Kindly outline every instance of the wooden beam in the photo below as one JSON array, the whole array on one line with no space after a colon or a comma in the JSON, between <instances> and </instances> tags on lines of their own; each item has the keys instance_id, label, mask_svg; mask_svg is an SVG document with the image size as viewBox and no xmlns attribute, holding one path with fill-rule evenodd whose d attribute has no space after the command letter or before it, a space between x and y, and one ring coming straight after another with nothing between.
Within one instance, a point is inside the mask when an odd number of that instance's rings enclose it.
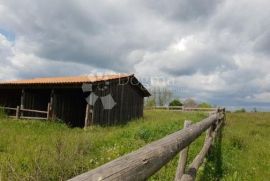
<instances>
[{"instance_id":1,"label":"wooden beam","mask_svg":"<svg viewBox=\"0 0 270 181\"><path fill-rule=\"evenodd\" d=\"M51 107L51 103L49 101L47 108L47 120L50 120L52 115L51 114L51 109L52 111Z\"/></svg>"},{"instance_id":2,"label":"wooden beam","mask_svg":"<svg viewBox=\"0 0 270 181\"><path fill-rule=\"evenodd\" d=\"M46 120L48 118L40 117L30 117L22 116L19 118L24 119L40 120Z\"/></svg>"},{"instance_id":3,"label":"wooden beam","mask_svg":"<svg viewBox=\"0 0 270 181\"><path fill-rule=\"evenodd\" d=\"M86 106L85 117L85 119L84 128L88 127L89 122L89 118L90 106L88 103Z\"/></svg>"},{"instance_id":4,"label":"wooden beam","mask_svg":"<svg viewBox=\"0 0 270 181\"><path fill-rule=\"evenodd\" d=\"M25 103L25 89L22 89L21 96L20 105L20 109L24 109ZM21 113L23 117L23 112L21 112Z\"/></svg>"},{"instance_id":5,"label":"wooden beam","mask_svg":"<svg viewBox=\"0 0 270 181\"><path fill-rule=\"evenodd\" d=\"M20 109L22 113L23 112L30 112L43 114L47 114L47 111L34 110L30 109Z\"/></svg>"},{"instance_id":6,"label":"wooden beam","mask_svg":"<svg viewBox=\"0 0 270 181\"><path fill-rule=\"evenodd\" d=\"M54 89L51 89L50 102L49 101L50 106L50 110L49 119L54 119L52 120L56 119L56 117L54 107L55 99L54 101L55 91Z\"/></svg>"},{"instance_id":7,"label":"wooden beam","mask_svg":"<svg viewBox=\"0 0 270 181\"><path fill-rule=\"evenodd\" d=\"M94 123L94 106L90 105L90 111L89 115L90 113L89 117L89 121L90 125L93 125Z\"/></svg>"},{"instance_id":8,"label":"wooden beam","mask_svg":"<svg viewBox=\"0 0 270 181\"><path fill-rule=\"evenodd\" d=\"M16 112L17 108L5 107L0 106L0 109L9 110L15 110Z\"/></svg>"},{"instance_id":9,"label":"wooden beam","mask_svg":"<svg viewBox=\"0 0 270 181\"><path fill-rule=\"evenodd\" d=\"M25 98L25 91L26 90L22 89L21 96L20 105L22 110L24 108Z\"/></svg>"},{"instance_id":10,"label":"wooden beam","mask_svg":"<svg viewBox=\"0 0 270 181\"><path fill-rule=\"evenodd\" d=\"M189 147L188 146L180 152L180 156L178 164L177 171L176 169L175 181L180 181L181 177L184 175L187 161L188 155L188 151ZM184 129L189 127L192 123L191 121L186 120L184 123Z\"/></svg>"},{"instance_id":11,"label":"wooden beam","mask_svg":"<svg viewBox=\"0 0 270 181\"><path fill-rule=\"evenodd\" d=\"M190 144L197 138L207 129L216 122L220 115L216 114L205 119L200 122L194 124L187 128L174 133L163 138L159 140L147 145L140 149L134 152L128 154L110 162L102 166L71 179L69 180L73 181L100 180L123 180L127 181L140 180L145 180L156 172L173 158L180 151Z\"/></svg>"},{"instance_id":12,"label":"wooden beam","mask_svg":"<svg viewBox=\"0 0 270 181\"><path fill-rule=\"evenodd\" d=\"M16 119L19 119L20 117L20 106L17 106L16 111Z\"/></svg>"}]
</instances>

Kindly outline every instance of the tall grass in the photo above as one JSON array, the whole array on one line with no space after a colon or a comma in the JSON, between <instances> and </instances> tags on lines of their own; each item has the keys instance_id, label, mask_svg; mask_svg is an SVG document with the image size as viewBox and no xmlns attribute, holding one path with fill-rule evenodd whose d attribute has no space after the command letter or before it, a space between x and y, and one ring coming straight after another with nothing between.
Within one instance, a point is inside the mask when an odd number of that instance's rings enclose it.
<instances>
[{"instance_id":1,"label":"tall grass","mask_svg":"<svg viewBox=\"0 0 270 181\"><path fill-rule=\"evenodd\" d=\"M0 119L0 174L3 180L65 180L103 164L120 156L135 150L152 141L161 138L182 128L184 119L198 121L206 116L200 113L194 114L190 113L182 114L178 112L173 113L165 111L147 111L144 118L132 121L126 125L120 126L104 127L94 126L85 130L78 128L69 128L64 124L51 122L17 120ZM164 177L165 173L161 171L160 177Z\"/></svg>"},{"instance_id":2,"label":"tall grass","mask_svg":"<svg viewBox=\"0 0 270 181\"><path fill-rule=\"evenodd\" d=\"M144 118L132 121L126 125L120 126L104 127L94 126L85 130L78 128L69 128L64 124L52 122L29 120L31 121L19 120L11 120L4 117L0 119L0 180L65 180L79 174L101 165L120 156L135 150L153 141L161 138L182 128L184 120L188 120L199 121L207 116L201 113L184 113L164 111L151 111L146 111ZM200 169L198 175L197 180L265 180L265 178L270 178L270 157L269 153L270 147L270 113L233 113L228 115L226 126L224 127L222 136L216 142L210 153L207 157L207 161ZM177 164L178 157L176 157L148 180L173 180ZM189 164L201 148L204 140L204 135L203 135L193 143L190 147L188 162L189 160Z\"/></svg>"},{"instance_id":3,"label":"tall grass","mask_svg":"<svg viewBox=\"0 0 270 181\"><path fill-rule=\"evenodd\" d=\"M2 119L6 118L6 116L5 112L3 108L0 108L0 119Z\"/></svg>"}]
</instances>

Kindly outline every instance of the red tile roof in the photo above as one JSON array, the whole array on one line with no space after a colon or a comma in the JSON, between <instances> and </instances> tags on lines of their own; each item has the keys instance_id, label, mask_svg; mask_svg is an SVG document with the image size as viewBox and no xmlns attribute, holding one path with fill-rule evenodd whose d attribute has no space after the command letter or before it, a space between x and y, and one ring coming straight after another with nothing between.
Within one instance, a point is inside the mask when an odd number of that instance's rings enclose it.
<instances>
[{"instance_id":1,"label":"red tile roof","mask_svg":"<svg viewBox=\"0 0 270 181\"><path fill-rule=\"evenodd\" d=\"M93 83L97 82L115 80L122 78L134 77L139 83L134 86L139 88L139 90L143 92L144 96L149 96L151 95L148 91L134 76L134 74L114 74L112 75L103 75L99 76L91 75L87 76L87 75L78 76L64 77L54 77L38 78L23 80L4 81L0 82L0 87L11 86L25 86L29 85L33 86L40 85L57 85L74 84Z\"/></svg>"},{"instance_id":2,"label":"red tile roof","mask_svg":"<svg viewBox=\"0 0 270 181\"><path fill-rule=\"evenodd\" d=\"M0 85L20 85L39 84L63 84L82 83L92 83L102 81L111 80L128 77L132 76L134 75L122 74L115 74L113 75L103 75L99 76L89 75L90 76L85 75L81 76L63 77L54 77L38 78L23 80L5 81L0 82Z\"/></svg>"}]
</instances>

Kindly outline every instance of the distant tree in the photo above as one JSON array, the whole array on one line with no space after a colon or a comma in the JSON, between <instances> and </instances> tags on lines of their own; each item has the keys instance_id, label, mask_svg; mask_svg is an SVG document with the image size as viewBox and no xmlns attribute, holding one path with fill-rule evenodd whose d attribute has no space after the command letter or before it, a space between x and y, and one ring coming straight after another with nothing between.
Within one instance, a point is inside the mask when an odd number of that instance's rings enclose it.
<instances>
[{"instance_id":1,"label":"distant tree","mask_svg":"<svg viewBox=\"0 0 270 181\"><path fill-rule=\"evenodd\" d=\"M257 108L255 108L257 107L253 108L253 112L256 112L254 113L258 112Z\"/></svg>"},{"instance_id":2,"label":"distant tree","mask_svg":"<svg viewBox=\"0 0 270 181\"><path fill-rule=\"evenodd\" d=\"M154 98L152 97L150 97L146 102L146 107L155 107L156 106L156 102Z\"/></svg>"},{"instance_id":3,"label":"distant tree","mask_svg":"<svg viewBox=\"0 0 270 181\"><path fill-rule=\"evenodd\" d=\"M185 107L195 108L199 106L198 105L195 100L194 100L190 98L189 98L185 100L183 104Z\"/></svg>"},{"instance_id":4,"label":"distant tree","mask_svg":"<svg viewBox=\"0 0 270 181\"><path fill-rule=\"evenodd\" d=\"M152 96L155 100L157 105L161 106L165 106L167 104L168 106L169 100L170 102L172 96L172 92L168 89L165 87L153 87L152 92L151 90Z\"/></svg>"},{"instance_id":5,"label":"distant tree","mask_svg":"<svg viewBox=\"0 0 270 181\"><path fill-rule=\"evenodd\" d=\"M212 105L208 103L204 102L200 104L197 106L200 108L212 108Z\"/></svg>"},{"instance_id":6,"label":"distant tree","mask_svg":"<svg viewBox=\"0 0 270 181\"><path fill-rule=\"evenodd\" d=\"M180 100L176 99L175 99L169 103L169 106L182 106L183 105Z\"/></svg>"},{"instance_id":7,"label":"distant tree","mask_svg":"<svg viewBox=\"0 0 270 181\"><path fill-rule=\"evenodd\" d=\"M235 111L235 113L245 113L247 111L243 108L240 109Z\"/></svg>"}]
</instances>

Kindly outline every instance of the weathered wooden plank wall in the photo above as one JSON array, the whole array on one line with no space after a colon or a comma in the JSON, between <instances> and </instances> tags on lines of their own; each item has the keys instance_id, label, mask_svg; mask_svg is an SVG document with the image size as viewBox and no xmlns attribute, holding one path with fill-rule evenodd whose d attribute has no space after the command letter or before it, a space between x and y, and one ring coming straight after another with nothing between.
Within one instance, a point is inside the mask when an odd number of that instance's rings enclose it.
<instances>
[{"instance_id":1,"label":"weathered wooden plank wall","mask_svg":"<svg viewBox=\"0 0 270 181\"><path fill-rule=\"evenodd\" d=\"M45 111L47 110L47 107L50 100L50 96L51 90L49 89L24 89L24 100L23 105L25 109L31 109ZM34 113L28 112L23 114L25 115L23 116L38 117L46 117L46 115L38 113Z\"/></svg>"},{"instance_id":2,"label":"weathered wooden plank wall","mask_svg":"<svg viewBox=\"0 0 270 181\"><path fill-rule=\"evenodd\" d=\"M68 124L72 126L77 126L82 127L84 126L84 122L86 106L86 102L84 96L84 95L81 89L73 90L66 90L56 89L54 90L53 103L52 108L54 117L61 120L65 121Z\"/></svg>"},{"instance_id":3,"label":"weathered wooden plank wall","mask_svg":"<svg viewBox=\"0 0 270 181\"><path fill-rule=\"evenodd\" d=\"M103 90L101 91L95 87L94 86L95 94L99 96L99 98L95 104L94 107L94 115L93 119L95 124L107 125L120 124L127 123L129 120L143 116L143 103L144 99L143 95L140 94L130 83L124 84L122 85L117 82L114 82L110 84L110 85L107 90ZM104 109L102 102L100 98L107 95L111 94L116 104L112 109L108 110Z\"/></svg>"},{"instance_id":4,"label":"weathered wooden plank wall","mask_svg":"<svg viewBox=\"0 0 270 181\"><path fill-rule=\"evenodd\" d=\"M82 84L71 84L69 85L32 85L8 86L0 88L0 105L8 107L14 107L21 106L21 108L45 111L48 109L48 103L51 103L52 113L52 118L61 120L72 126L78 126L82 127L85 125L86 109L87 102L86 99L91 92L85 93L82 90ZM118 79L110 81L107 89L103 89L105 84L104 81L93 84L93 89L95 93L99 98L93 107L93 119L90 123L104 125L123 124L134 118L137 118L143 116L144 96L142 91L138 87L131 85L130 79L120 79L120 83ZM116 104L111 110L104 109L101 98L109 94L111 94ZM38 113L23 112L24 116L33 117L46 117L46 115Z\"/></svg>"},{"instance_id":5,"label":"weathered wooden plank wall","mask_svg":"<svg viewBox=\"0 0 270 181\"><path fill-rule=\"evenodd\" d=\"M21 91L22 90L10 89L1 89L0 92L0 106L6 107L17 108L18 105L20 105ZM13 115L17 112L13 110L5 110L5 112L9 115Z\"/></svg>"}]
</instances>

